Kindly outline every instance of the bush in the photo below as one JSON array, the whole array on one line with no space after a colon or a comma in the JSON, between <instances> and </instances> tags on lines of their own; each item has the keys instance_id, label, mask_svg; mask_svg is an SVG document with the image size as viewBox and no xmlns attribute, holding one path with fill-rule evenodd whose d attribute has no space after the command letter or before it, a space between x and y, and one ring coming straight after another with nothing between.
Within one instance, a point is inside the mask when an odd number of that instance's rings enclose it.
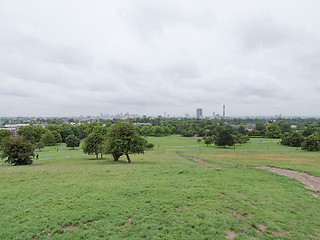
<instances>
[{"instance_id":1,"label":"bush","mask_svg":"<svg viewBox=\"0 0 320 240\"><path fill-rule=\"evenodd\" d=\"M302 150L313 151L319 151L320 149L320 134L318 133L313 133L313 134L305 138L304 142L302 144Z\"/></svg>"},{"instance_id":2,"label":"bush","mask_svg":"<svg viewBox=\"0 0 320 240\"><path fill-rule=\"evenodd\" d=\"M1 157L2 159L7 158L6 162L16 165L25 165L32 164L33 160L35 147L34 146L29 140L24 137L20 136L19 135L16 139L9 137L3 139L1 147L2 152Z\"/></svg>"},{"instance_id":3,"label":"bush","mask_svg":"<svg viewBox=\"0 0 320 240\"><path fill-rule=\"evenodd\" d=\"M289 133L287 132L282 135L282 139L281 144L284 145L295 147L301 147L303 140L304 142L304 137L299 133L295 132L293 133Z\"/></svg>"},{"instance_id":4,"label":"bush","mask_svg":"<svg viewBox=\"0 0 320 240\"><path fill-rule=\"evenodd\" d=\"M75 147L79 147L80 145L80 139L73 134L69 135L66 139L66 146L71 148L74 149Z\"/></svg>"},{"instance_id":5,"label":"bush","mask_svg":"<svg viewBox=\"0 0 320 240\"><path fill-rule=\"evenodd\" d=\"M147 143L146 146L146 148L150 150L154 148L154 144L152 143Z\"/></svg>"}]
</instances>

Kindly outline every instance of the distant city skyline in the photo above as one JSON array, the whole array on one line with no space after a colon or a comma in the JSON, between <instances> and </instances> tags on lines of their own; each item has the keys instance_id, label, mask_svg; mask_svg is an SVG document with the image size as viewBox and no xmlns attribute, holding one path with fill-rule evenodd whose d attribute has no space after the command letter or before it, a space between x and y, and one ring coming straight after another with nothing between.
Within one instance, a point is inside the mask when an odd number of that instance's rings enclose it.
<instances>
[{"instance_id":1,"label":"distant city skyline","mask_svg":"<svg viewBox=\"0 0 320 240\"><path fill-rule=\"evenodd\" d=\"M42 1L30 0L28 1L2 1L0 5L0 116L72 116L89 115L96 116L102 113L116 114L128 112L137 114L154 116L167 114L171 116L195 116L195 109L202 108L204 116L213 116L213 112L223 117L222 106L226 105L226 116L272 116L280 114L284 116L320 116L320 43L320 0L292 1L245 0L215 1L206 0L192 1L142 1L138 0L124 1Z\"/></svg>"}]
</instances>

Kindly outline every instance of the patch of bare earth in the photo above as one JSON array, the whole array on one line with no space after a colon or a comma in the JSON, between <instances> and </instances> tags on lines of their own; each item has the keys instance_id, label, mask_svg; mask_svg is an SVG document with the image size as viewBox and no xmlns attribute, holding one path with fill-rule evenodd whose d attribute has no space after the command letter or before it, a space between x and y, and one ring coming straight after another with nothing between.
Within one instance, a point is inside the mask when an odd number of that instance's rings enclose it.
<instances>
[{"instance_id":1,"label":"patch of bare earth","mask_svg":"<svg viewBox=\"0 0 320 240\"><path fill-rule=\"evenodd\" d=\"M284 236L289 233L287 231L283 231L281 232L273 232L274 235L279 236Z\"/></svg>"},{"instance_id":2,"label":"patch of bare earth","mask_svg":"<svg viewBox=\"0 0 320 240\"><path fill-rule=\"evenodd\" d=\"M211 164L207 162L200 159L197 159L193 157L180 154L177 152L177 154L183 157L194 161L200 163L207 165L209 165Z\"/></svg>"},{"instance_id":3,"label":"patch of bare earth","mask_svg":"<svg viewBox=\"0 0 320 240\"><path fill-rule=\"evenodd\" d=\"M71 229L79 227L74 225L70 225L64 228L66 230Z\"/></svg>"},{"instance_id":4,"label":"patch of bare earth","mask_svg":"<svg viewBox=\"0 0 320 240\"><path fill-rule=\"evenodd\" d=\"M280 175L286 176L297 180L301 182L305 185L305 188L309 189L316 192L320 191L320 178L315 176L310 175L306 173L302 173L297 171L282 169L275 168L271 167L261 166L260 167L256 167L256 168L270 171L276 173ZM316 194L312 194L316 197L318 197L320 196Z\"/></svg>"},{"instance_id":5,"label":"patch of bare earth","mask_svg":"<svg viewBox=\"0 0 320 240\"><path fill-rule=\"evenodd\" d=\"M252 214L246 215L239 213L238 213L234 211L232 214L233 215L234 215L240 218L249 218L255 216Z\"/></svg>"},{"instance_id":6,"label":"patch of bare earth","mask_svg":"<svg viewBox=\"0 0 320 240\"><path fill-rule=\"evenodd\" d=\"M224 232L228 235L226 237L229 239L235 239L233 238L237 237L237 233L229 230L227 230Z\"/></svg>"}]
</instances>

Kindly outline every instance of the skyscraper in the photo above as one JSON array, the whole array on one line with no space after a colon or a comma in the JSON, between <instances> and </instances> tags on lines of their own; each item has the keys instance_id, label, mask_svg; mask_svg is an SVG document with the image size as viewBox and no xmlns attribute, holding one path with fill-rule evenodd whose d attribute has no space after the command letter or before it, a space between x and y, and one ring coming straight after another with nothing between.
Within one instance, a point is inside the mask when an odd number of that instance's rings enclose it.
<instances>
[{"instance_id":1,"label":"skyscraper","mask_svg":"<svg viewBox=\"0 0 320 240\"><path fill-rule=\"evenodd\" d=\"M225 118L225 105L223 105L223 118Z\"/></svg>"},{"instance_id":2,"label":"skyscraper","mask_svg":"<svg viewBox=\"0 0 320 240\"><path fill-rule=\"evenodd\" d=\"M203 117L202 114L202 109L196 109L196 118L202 118Z\"/></svg>"}]
</instances>

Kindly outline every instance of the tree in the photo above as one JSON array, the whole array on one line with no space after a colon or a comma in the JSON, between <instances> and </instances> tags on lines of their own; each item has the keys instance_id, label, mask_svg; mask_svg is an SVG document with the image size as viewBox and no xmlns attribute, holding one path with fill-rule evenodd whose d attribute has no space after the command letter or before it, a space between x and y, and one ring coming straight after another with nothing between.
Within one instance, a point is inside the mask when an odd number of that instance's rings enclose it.
<instances>
[{"instance_id":1,"label":"tree","mask_svg":"<svg viewBox=\"0 0 320 240\"><path fill-rule=\"evenodd\" d=\"M204 143L208 146L213 143L214 143L214 139L211 135L211 137L206 137L204 142L206 142Z\"/></svg>"},{"instance_id":2,"label":"tree","mask_svg":"<svg viewBox=\"0 0 320 240\"><path fill-rule=\"evenodd\" d=\"M154 148L154 144L152 143L147 143L146 146L147 149L152 150Z\"/></svg>"},{"instance_id":3,"label":"tree","mask_svg":"<svg viewBox=\"0 0 320 240\"><path fill-rule=\"evenodd\" d=\"M41 150L42 149L46 146L41 142L39 142L35 144L35 148L38 149L39 149L40 152Z\"/></svg>"},{"instance_id":4,"label":"tree","mask_svg":"<svg viewBox=\"0 0 320 240\"><path fill-rule=\"evenodd\" d=\"M2 139L7 138L5 137L10 137L12 134L10 130L6 129L0 129L0 146L1 144Z\"/></svg>"},{"instance_id":5,"label":"tree","mask_svg":"<svg viewBox=\"0 0 320 240\"><path fill-rule=\"evenodd\" d=\"M20 136L24 136L33 143L39 142L43 134L45 133L46 129L44 128L40 125L33 126L29 125L29 126L20 127L18 133Z\"/></svg>"},{"instance_id":6,"label":"tree","mask_svg":"<svg viewBox=\"0 0 320 240\"><path fill-rule=\"evenodd\" d=\"M96 159L98 159L99 154L101 154L101 158L102 160L103 147L103 143L104 145L105 138L101 133L97 132L92 132L92 133L88 135L84 142L84 147L83 152L87 154L94 154L96 155Z\"/></svg>"},{"instance_id":7,"label":"tree","mask_svg":"<svg viewBox=\"0 0 320 240\"><path fill-rule=\"evenodd\" d=\"M48 130L43 136L42 136L40 141L46 146L51 146L55 144L56 143L56 139L54 135L53 135L51 131Z\"/></svg>"},{"instance_id":8,"label":"tree","mask_svg":"<svg viewBox=\"0 0 320 240\"><path fill-rule=\"evenodd\" d=\"M130 160L129 154L135 154L144 153L147 142L144 138L140 136L140 135L133 125L125 122L121 122L111 126L107 135L106 147L105 149L107 154L112 154L115 161L116 161L123 155L127 156L128 163L131 163L131 158Z\"/></svg>"},{"instance_id":9,"label":"tree","mask_svg":"<svg viewBox=\"0 0 320 240\"><path fill-rule=\"evenodd\" d=\"M281 138L281 144L284 145L295 147L301 147L301 145L304 140L304 138L300 133L296 132L290 133L287 132L283 134Z\"/></svg>"},{"instance_id":10,"label":"tree","mask_svg":"<svg viewBox=\"0 0 320 240\"><path fill-rule=\"evenodd\" d=\"M225 130L220 131L218 134L217 139L216 137L215 144L218 146L222 146L224 147L228 145L229 146L231 146L235 144L234 139L230 131L225 129Z\"/></svg>"},{"instance_id":11,"label":"tree","mask_svg":"<svg viewBox=\"0 0 320 240\"><path fill-rule=\"evenodd\" d=\"M245 135L246 134L246 130L244 126L242 125L241 124L238 130L239 134Z\"/></svg>"},{"instance_id":12,"label":"tree","mask_svg":"<svg viewBox=\"0 0 320 240\"><path fill-rule=\"evenodd\" d=\"M255 129L261 132L264 132L265 130L265 128L263 124L259 122L257 122L256 124L255 122L255 127L256 125Z\"/></svg>"},{"instance_id":13,"label":"tree","mask_svg":"<svg viewBox=\"0 0 320 240\"><path fill-rule=\"evenodd\" d=\"M320 135L319 133L315 133L305 138L304 142L302 144L302 150L313 151L319 151L320 149Z\"/></svg>"},{"instance_id":14,"label":"tree","mask_svg":"<svg viewBox=\"0 0 320 240\"><path fill-rule=\"evenodd\" d=\"M275 124L272 124L268 125L267 129L266 134L269 138L279 138L281 135L281 130L279 126Z\"/></svg>"},{"instance_id":15,"label":"tree","mask_svg":"<svg viewBox=\"0 0 320 240\"><path fill-rule=\"evenodd\" d=\"M9 137L3 139L2 144L0 148L2 151L1 157L2 159L7 158L6 162L16 165L25 165L32 164L33 160L32 159L34 156L34 151L35 149L33 145L29 140L24 137L19 136L15 139L11 137Z\"/></svg>"},{"instance_id":16,"label":"tree","mask_svg":"<svg viewBox=\"0 0 320 240\"><path fill-rule=\"evenodd\" d=\"M162 127L158 126L152 126L151 128L151 132L152 132L154 136L158 137L164 134L164 129L163 131Z\"/></svg>"},{"instance_id":17,"label":"tree","mask_svg":"<svg viewBox=\"0 0 320 240\"><path fill-rule=\"evenodd\" d=\"M75 147L79 147L80 145L80 139L73 134L71 135L69 135L66 139L66 146L71 148L74 149Z\"/></svg>"},{"instance_id":18,"label":"tree","mask_svg":"<svg viewBox=\"0 0 320 240\"><path fill-rule=\"evenodd\" d=\"M238 134L234 136L235 143L240 144L240 145L246 143L250 140L250 137L249 136L245 136L241 134Z\"/></svg>"},{"instance_id":19,"label":"tree","mask_svg":"<svg viewBox=\"0 0 320 240\"><path fill-rule=\"evenodd\" d=\"M187 137L191 137L195 135L195 132L192 130L187 130L189 131L184 131L180 134L182 134L182 136Z\"/></svg>"},{"instance_id":20,"label":"tree","mask_svg":"<svg viewBox=\"0 0 320 240\"><path fill-rule=\"evenodd\" d=\"M282 133L282 134L286 132L292 132L292 130L290 124L287 123L282 120L278 121L277 125L279 126Z\"/></svg>"},{"instance_id":21,"label":"tree","mask_svg":"<svg viewBox=\"0 0 320 240\"><path fill-rule=\"evenodd\" d=\"M144 136L150 135L151 131L151 127L149 126L143 126L140 130L141 135L145 135Z\"/></svg>"},{"instance_id":22,"label":"tree","mask_svg":"<svg viewBox=\"0 0 320 240\"><path fill-rule=\"evenodd\" d=\"M66 138L70 135L75 133L72 131L72 127L70 125L66 124L62 124L59 129L59 132L62 138L62 142L65 142Z\"/></svg>"}]
</instances>

